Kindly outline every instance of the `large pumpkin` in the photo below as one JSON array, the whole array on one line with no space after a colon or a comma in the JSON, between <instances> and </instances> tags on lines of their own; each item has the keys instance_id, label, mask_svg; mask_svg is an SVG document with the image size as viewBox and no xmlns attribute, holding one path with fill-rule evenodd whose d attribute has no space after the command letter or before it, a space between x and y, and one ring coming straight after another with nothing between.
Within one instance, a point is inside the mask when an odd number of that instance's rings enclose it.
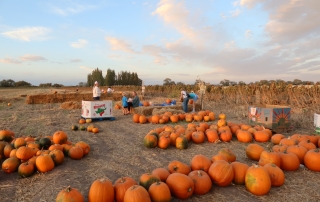
<instances>
[{"instance_id":1,"label":"large pumpkin","mask_svg":"<svg viewBox=\"0 0 320 202\"><path fill-rule=\"evenodd\" d=\"M256 131L253 133L254 139L258 142L268 142L270 138L270 136L268 132L264 131Z\"/></svg>"},{"instance_id":2,"label":"large pumpkin","mask_svg":"<svg viewBox=\"0 0 320 202\"><path fill-rule=\"evenodd\" d=\"M91 202L103 201L104 202L113 202L114 200L114 188L112 184L109 180L105 179L98 179L93 182L90 187L88 197L88 201Z\"/></svg>"},{"instance_id":3,"label":"large pumpkin","mask_svg":"<svg viewBox=\"0 0 320 202\"><path fill-rule=\"evenodd\" d=\"M84 202L84 198L82 194L76 189L69 186L66 188L59 192L56 198L56 202L73 202L71 201L78 202Z\"/></svg>"},{"instance_id":4,"label":"large pumpkin","mask_svg":"<svg viewBox=\"0 0 320 202\"><path fill-rule=\"evenodd\" d=\"M143 142L145 146L149 148L153 148L157 146L158 140L157 136L152 133L147 134L144 138L144 141Z\"/></svg>"},{"instance_id":5,"label":"large pumpkin","mask_svg":"<svg viewBox=\"0 0 320 202\"><path fill-rule=\"evenodd\" d=\"M205 134L207 138L208 142L215 143L219 141L219 136L217 130L213 129L207 129L205 132Z\"/></svg>"},{"instance_id":6,"label":"large pumpkin","mask_svg":"<svg viewBox=\"0 0 320 202\"><path fill-rule=\"evenodd\" d=\"M245 184L248 191L255 195L261 196L266 194L270 191L271 187L271 181L268 173L263 167L256 165L252 165L254 166L249 167L246 173L245 180Z\"/></svg>"},{"instance_id":7,"label":"large pumpkin","mask_svg":"<svg viewBox=\"0 0 320 202\"><path fill-rule=\"evenodd\" d=\"M146 189L143 187L139 185L134 185L127 189L127 191L125 193L123 202L151 202L150 196Z\"/></svg>"},{"instance_id":8,"label":"large pumpkin","mask_svg":"<svg viewBox=\"0 0 320 202\"><path fill-rule=\"evenodd\" d=\"M276 145L278 145L283 138L284 140L285 136L282 134L274 134L271 138L271 142Z\"/></svg>"},{"instance_id":9,"label":"large pumpkin","mask_svg":"<svg viewBox=\"0 0 320 202\"><path fill-rule=\"evenodd\" d=\"M222 130L224 131L220 132L219 136L221 141L226 142L230 142L232 138L232 134L231 131L227 130Z\"/></svg>"},{"instance_id":10,"label":"large pumpkin","mask_svg":"<svg viewBox=\"0 0 320 202\"><path fill-rule=\"evenodd\" d=\"M176 138L176 148L181 149L187 149L188 147L188 142L187 138L183 136L180 136Z\"/></svg>"},{"instance_id":11,"label":"large pumpkin","mask_svg":"<svg viewBox=\"0 0 320 202\"><path fill-rule=\"evenodd\" d=\"M82 148L79 146L75 146L71 147L68 153L68 155L71 159L78 160L82 158L83 157L83 153L84 153Z\"/></svg>"},{"instance_id":12,"label":"large pumpkin","mask_svg":"<svg viewBox=\"0 0 320 202\"><path fill-rule=\"evenodd\" d=\"M263 147L259 145L254 143L255 144L249 144L246 149L246 154L248 158L254 160L259 161L261 153L264 151L265 151Z\"/></svg>"},{"instance_id":13,"label":"large pumpkin","mask_svg":"<svg viewBox=\"0 0 320 202\"><path fill-rule=\"evenodd\" d=\"M199 143L203 143L205 139L205 137L204 132L200 131L195 131L197 132L193 132L191 138L193 142L197 144Z\"/></svg>"},{"instance_id":14,"label":"large pumpkin","mask_svg":"<svg viewBox=\"0 0 320 202\"><path fill-rule=\"evenodd\" d=\"M281 159L279 154L275 152L273 152L263 151L260 156L259 163L260 166L263 166L268 163L273 163L279 167L281 167Z\"/></svg>"},{"instance_id":15,"label":"large pumpkin","mask_svg":"<svg viewBox=\"0 0 320 202\"><path fill-rule=\"evenodd\" d=\"M211 160L205 156L200 154L198 155L196 155L192 158L191 163L191 170L202 170L206 172L208 172L209 169L211 165Z\"/></svg>"},{"instance_id":16,"label":"large pumpkin","mask_svg":"<svg viewBox=\"0 0 320 202\"><path fill-rule=\"evenodd\" d=\"M121 177L114 183L115 199L118 202L122 202L124 201L124 197L125 193L131 186L136 185L137 185L137 183L133 178L129 177Z\"/></svg>"},{"instance_id":17,"label":"large pumpkin","mask_svg":"<svg viewBox=\"0 0 320 202\"><path fill-rule=\"evenodd\" d=\"M180 199L186 199L190 197L193 194L194 190L194 183L192 179L188 176L184 174L178 173L173 173L167 178L166 182L172 194L173 195Z\"/></svg>"},{"instance_id":18,"label":"large pumpkin","mask_svg":"<svg viewBox=\"0 0 320 202\"><path fill-rule=\"evenodd\" d=\"M63 144L67 142L68 138L67 134L63 131L56 131L53 135L53 142L56 144Z\"/></svg>"},{"instance_id":19,"label":"large pumpkin","mask_svg":"<svg viewBox=\"0 0 320 202\"><path fill-rule=\"evenodd\" d=\"M219 186L227 186L233 181L234 175L233 169L231 165L227 162L223 160L220 160L213 162L210 167L208 173L211 178L213 182Z\"/></svg>"},{"instance_id":20,"label":"large pumpkin","mask_svg":"<svg viewBox=\"0 0 320 202\"><path fill-rule=\"evenodd\" d=\"M28 147L22 146L23 147L19 147L16 152L16 157L20 159L21 160L27 160L31 158L33 155L34 157L34 153L33 149Z\"/></svg>"},{"instance_id":21,"label":"large pumpkin","mask_svg":"<svg viewBox=\"0 0 320 202\"><path fill-rule=\"evenodd\" d=\"M53 169L54 169L54 163L51 157L49 156L51 155L46 154L42 154L38 156L36 160L36 164L37 170L43 173L50 171Z\"/></svg>"},{"instance_id":22,"label":"large pumpkin","mask_svg":"<svg viewBox=\"0 0 320 202\"><path fill-rule=\"evenodd\" d=\"M49 153L49 154L54 162L55 166L57 166L63 164L64 160L64 155L62 151L60 150L54 150Z\"/></svg>"},{"instance_id":23,"label":"large pumpkin","mask_svg":"<svg viewBox=\"0 0 320 202\"><path fill-rule=\"evenodd\" d=\"M88 154L90 151L90 146L85 142L81 141L79 142L78 142L74 145L77 146L78 146L82 148L83 150L83 154L84 156Z\"/></svg>"},{"instance_id":24,"label":"large pumpkin","mask_svg":"<svg viewBox=\"0 0 320 202\"><path fill-rule=\"evenodd\" d=\"M171 200L171 195L170 190L167 184L166 183L157 181L150 186L148 191L150 196L151 200L155 202L170 202Z\"/></svg>"},{"instance_id":25,"label":"large pumpkin","mask_svg":"<svg viewBox=\"0 0 320 202\"><path fill-rule=\"evenodd\" d=\"M191 169L188 165L182 162L175 160L171 162L168 165L168 171L171 173L181 173L187 175L190 173Z\"/></svg>"},{"instance_id":26,"label":"large pumpkin","mask_svg":"<svg viewBox=\"0 0 320 202\"><path fill-rule=\"evenodd\" d=\"M17 150L19 147L26 146L26 142L24 138L20 137L21 138L16 138L14 141L14 146Z\"/></svg>"},{"instance_id":27,"label":"large pumpkin","mask_svg":"<svg viewBox=\"0 0 320 202\"><path fill-rule=\"evenodd\" d=\"M312 171L320 172L320 150L318 147L317 149L311 150L308 151L304 157L304 163L307 168Z\"/></svg>"},{"instance_id":28,"label":"large pumpkin","mask_svg":"<svg viewBox=\"0 0 320 202\"><path fill-rule=\"evenodd\" d=\"M286 150L288 153L293 153L298 156L300 163L301 164L305 163L304 162L304 157L308 150L305 147L297 145L294 145L287 147Z\"/></svg>"},{"instance_id":29,"label":"large pumpkin","mask_svg":"<svg viewBox=\"0 0 320 202\"><path fill-rule=\"evenodd\" d=\"M194 193L197 194L202 195L207 193L211 190L212 184L212 183L211 179L207 173L201 170L195 170L191 172L187 175L193 180L194 184Z\"/></svg>"},{"instance_id":30,"label":"large pumpkin","mask_svg":"<svg viewBox=\"0 0 320 202\"><path fill-rule=\"evenodd\" d=\"M279 186L283 185L285 181L285 177L284 173L279 167L274 164L269 163L263 166L268 173L271 181L271 185L274 186Z\"/></svg>"},{"instance_id":31,"label":"large pumpkin","mask_svg":"<svg viewBox=\"0 0 320 202\"><path fill-rule=\"evenodd\" d=\"M133 119L134 124L135 123L139 123L139 120L140 114L134 114L132 119Z\"/></svg>"},{"instance_id":32,"label":"large pumpkin","mask_svg":"<svg viewBox=\"0 0 320 202\"><path fill-rule=\"evenodd\" d=\"M237 138L239 142L246 142L244 143L252 142L252 138L253 140L251 133L247 131L242 130L238 130L237 133Z\"/></svg>"},{"instance_id":33,"label":"large pumpkin","mask_svg":"<svg viewBox=\"0 0 320 202\"><path fill-rule=\"evenodd\" d=\"M2 141L11 142L13 139L15 135L14 132L13 132L10 130L0 130L0 141Z\"/></svg>"},{"instance_id":34,"label":"large pumpkin","mask_svg":"<svg viewBox=\"0 0 320 202\"><path fill-rule=\"evenodd\" d=\"M287 151L279 153L281 161L281 166L279 167L283 170L292 171L298 170L300 166L300 161L298 157L298 156L293 153L289 153Z\"/></svg>"},{"instance_id":35,"label":"large pumpkin","mask_svg":"<svg viewBox=\"0 0 320 202\"><path fill-rule=\"evenodd\" d=\"M19 165L18 169L18 173L21 177L26 178L24 177L28 177L34 174L35 168L34 164L29 162L30 161L23 163Z\"/></svg>"},{"instance_id":36,"label":"large pumpkin","mask_svg":"<svg viewBox=\"0 0 320 202\"><path fill-rule=\"evenodd\" d=\"M231 165L233 169L234 174L233 183L236 184L240 185L245 184L245 176L247 171L249 167L248 165L243 163L237 162L232 162Z\"/></svg>"}]
</instances>

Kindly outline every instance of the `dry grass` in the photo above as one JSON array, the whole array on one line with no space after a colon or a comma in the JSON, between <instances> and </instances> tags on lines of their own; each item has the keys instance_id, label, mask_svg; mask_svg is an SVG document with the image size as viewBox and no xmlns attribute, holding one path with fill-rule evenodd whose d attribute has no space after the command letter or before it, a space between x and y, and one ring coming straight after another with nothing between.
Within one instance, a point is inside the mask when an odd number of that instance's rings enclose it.
<instances>
[{"instance_id":1,"label":"dry grass","mask_svg":"<svg viewBox=\"0 0 320 202\"><path fill-rule=\"evenodd\" d=\"M108 178L113 182L122 176L129 176L138 181L141 174L159 167L166 167L171 160L178 160L188 164L194 155L202 154L210 158L222 148L229 148L237 154L237 161L243 162L250 165L254 162L245 157L245 149L248 144L240 143L234 139L232 142L215 144L210 143L196 144L190 143L188 150L179 150L173 147L166 150L144 148L142 140L146 133L160 125L146 124L133 124L131 116L123 116L121 110L114 111L115 121L104 121L92 123L100 129L100 133L94 134L83 131L74 131L70 130L71 125L77 124L81 113L80 109L65 110L60 108L60 104L25 104L25 99L19 96L23 91L9 90L2 99L10 100L12 106L8 107L6 102L0 102L0 129L11 129L18 136L30 135L34 136L43 135L51 135L58 130L65 130L72 142L85 141L91 146L91 153L81 160L73 160L66 158L64 164L45 174L38 173L29 178L23 179L19 177L17 173L7 174L2 171L0 173L0 201L54 201L58 192L69 185L79 189L86 199L91 182L102 177ZM214 186L208 194L201 196L193 196L185 201L318 201L320 197L319 190L320 186L318 182L320 173L312 172L302 167L298 171L290 172L285 172L286 178L285 185L277 188L273 187L268 195L257 197L246 191L245 186L233 185L222 187ZM246 112L246 106L229 105L216 102L204 101L204 108L213 111L217 114L221 112L226 113L229 121L243 123L247 121ZM292 128L291 134L302 131L312 133L312 128L308 128L308 123L313 117L309 111L294 111L292 118L295 125L298 121L307 120ZM184 121L177 124L187 126ZM182 201L173 197L173 201ZM265 149L267 144L261 144ZM3 91L0 90L1 96Z\"/></svg>"}]
</instances>

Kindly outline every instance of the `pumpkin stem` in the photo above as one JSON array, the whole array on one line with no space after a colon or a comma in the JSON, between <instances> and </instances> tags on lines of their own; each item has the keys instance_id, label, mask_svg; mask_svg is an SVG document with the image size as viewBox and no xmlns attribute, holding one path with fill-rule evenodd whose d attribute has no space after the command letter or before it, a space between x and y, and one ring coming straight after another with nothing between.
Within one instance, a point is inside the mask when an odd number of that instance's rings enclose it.
<instances>
[{"instance_id":1,"label":"pumpkin stem","mask_svg":"<svg viewBox=\"0 0 320 202\"><path fill-rule=\"evenodd\" d=\"M70 192L71 191L71 187L69 185L65 190L66 192Z\"/></svg>"},{"instance_id":2,"label":"pumpkin stem","mask_svg":"<svg viewBox=\"0 0 320 202\"><path fill-rule=\"evenodd\" d=\"M173 169L176 171L178 170L178 167L176 166L175 165Z\"/></svg>"},{"instance_id":3,"label":"pumpkin stem","mask_svg":"<svg viewBox=\"0 0 320 202\"><path fill-rule=\"evenodd\" d=\"M200 171L198 169L197 173L200 178L202 175Z\"/></svg>"}]
</instances>

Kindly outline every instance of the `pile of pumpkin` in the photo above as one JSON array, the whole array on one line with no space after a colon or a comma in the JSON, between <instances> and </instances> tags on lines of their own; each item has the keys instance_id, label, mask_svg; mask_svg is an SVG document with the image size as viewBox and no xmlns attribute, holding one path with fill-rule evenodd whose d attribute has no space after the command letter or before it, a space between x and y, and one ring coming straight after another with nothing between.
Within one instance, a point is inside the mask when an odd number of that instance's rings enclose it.
<instances>
[{"instance_id":1,"label":"pile of pumpkin","mask_svg":"<svg viewBox=\"0 0 320 202\"><path fill-rule=\"evenodd\" d=\"M92 124L91 125L92 119L85 119L81 118L79 121L80 127L76 125L72 125L71 128L73 130L77 131L79 129L82 131L86 131L94 133L98 133L99 131L99 129L95 126ZM87 124L85 123L89 123L89 125L87 127L82 124Z\"/></svg>"},{"instance_id":2,"label":"pile of pumpkin","mask_svg":"<svg viewBox=\"0 0 320 202\"><path fill-rule=\"evenodd\" d=\"M95 180L91 185L89 189L88 198L88 202L101 201L111 202L116 201L137 201L141 202L162 201L171 201L171 195L181 199L186 199L190 197L194 194L203 195L209 192L214 184L218 186L225 187L233 183L239 185L245 185L248 191L256 195L263 195L268 193L272 186L280 186L284 184L285 178L284 172L277 166L271 163L266 163L259 165L254 165L250 167L246 164L236 161L236 156L230 149L224 148L210 159L203 155L195 155L192 159L190 165L184 163L176 160L170 162L166 168L157 168L150 172L145 173L140 176L139 185L132 177L122 177L116 180L114 185L109 180L103 179ZM80 202L84 201L84 198L78 190L68 188L60 192L57 197L57 201L67 201L68 197L74 197L73 200ZM73 190L73 194L69 193Z\"/></svg>"},{"instance_id":3,"label":"pile of pumpkin","mask_svg":"<svg viewBox=\"0 0 320 202\"><path fill-rule=\"evenodd\" d=\"M66 133L62 131L57 131L51 136L41 137L35 138L30 136L26 137L21 137L15 138L15 134L9 130L0 130L0 160L3 160L2 165L2 170L7 173L12 173L18 171L18 174L23 177L28 177L34 174L36 170L43 173L50 171L56 166L63 164L65 156L66 157L77 160L88 154L90 150L90 146L86 143L82 141L75 143L70 142Z\"/></svg>"},{"instance_id":4,"label":"pile of pumpkin","mask_svg":"<svg viewBox=\"0 0 320 202\"><path fill-rule=\"evenodd\" d=\"M146 116L141 114L134 114L133 117L133 122L143 124L147 123L160 124L165 124L169 122L176 123L180 121L192 122L194 121L199 122L203 121L205 122L214 121L215 119L215 113L208 110L204 111L199 111L197 114L196 112L192 113L188 113L172 114L173 113L168 111L160 115L156 114L149 117ZM226 116L225 114L219 114L219 120L225 120Z\"/></svg>"}]
</instances>

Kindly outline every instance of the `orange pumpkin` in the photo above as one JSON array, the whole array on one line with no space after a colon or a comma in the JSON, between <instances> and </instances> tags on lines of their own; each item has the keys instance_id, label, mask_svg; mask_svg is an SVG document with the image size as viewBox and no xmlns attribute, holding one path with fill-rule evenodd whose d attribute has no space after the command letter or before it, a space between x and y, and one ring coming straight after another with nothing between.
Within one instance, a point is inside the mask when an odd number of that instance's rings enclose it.
<instances>
[{"instance_id":1,"label":"orange pumpkin","mask_svg":"<svg viewBox=\"0 0 320 202\"><path fill-rule=\"evenodd\" d=\"M62 151L60 150L54 150L49 153L49 154L51 157L56 167L57 166L63 164L64 160L64 155Z\"/></svg>"},{"instance_id":2,"label":"orange pumpkin","mask_svg":"<svg viewBox=\"0 0 320 202\"><path fill-rule=\"evenodd\" d=\"M38 156L36 160L36 164L37 170L43 173L50 171L53 169L54 169L54 163L51 157L49 156L51 155L46 154L42 154Z\"/></svg>"},{"instance_id":3,"label":"orange pumpkin","mask_svg":"<svg viewBox=\"0 0 320 202\"><path fill-rule=\"evenodd\" d=\"M225 131L220 132L220 140L224 142L230 142L232 138L232 134L231 131L223 130Z\"/></svg>"},{"instance_id":4,"label":"orange pumpkin","mask_svg":"<svg viewBox=\"0 0 320 202\"><path fill-rule=\"evenodd\" d=\"M232 162L236 161L236 156L230 149L226 148L222 148L218 153L218 154L223 156L227 158L228 162Z\"/></svg>"},{"instance_id":5,"label":"orange pumpkin","mask_svg":"<svg viewBox=\"0 0 320 202\"><path fill-rule=\"evenodd\" d=\"M271 181L271 185L274 186L279 186L283 185L285 181L285 177L284 173L279 167L274 164L269 163L263 166L268 173Z\"/></svg>"},{"instance_id":6,"label":"orange pumpkin","mask_svg":"<svg viewBox=\"0 0 320 202\"><path fill-rule=\"evenodd\" d=\"M287 147L286 151L289 153L293 153L299 158L300 164L303 164L304 162L304 157L308 150L304 147L299 145L293 145L288 147Z\"/></svg>"},{"instance_id":7,"label":"orange pumpkin","mask_svg":"<svg viewBox=\"0 0 320 202\"><path fill-rule=\"evenodd\" d=\"M0 130L0 141L4 141L9 142L13 140L15 135L13 131L9 130Z\"/></svg>"},{"instance_id":8,"label":"orange pumpkin","mask_svg":"<svg viewBox=\"0 0 320 202\"><path fill-rule=\"evenodd\" d=\"M26 178L24 177L29 177L34 174L35 168L34 164L29 162L25 162L25 163L20 164L18 168L18 173L21 177Z\"/></svg>"},{"instance_id":9,"label":"orange pumpkin","mask_svg":"<svg viewBox=\"0 0 320 202\"><path fill-rule=\"evenodd\" d=\"M83 157L83 153L84 153L82 148L79 146L75 146L71 147L68 153L68 155L71 159L78 160L82 158Z\"/></svg>"},{"instance_id":10,"label":"orange pumpkin","mask_svg":"<svg viewBox=\"0 0 320 202\"><path fill-rule=\"evenodd\" d=\"M81 141L79 142L78 142L74 145L77 146L78 146L82 148L83 150L83 154L84 156L88 154L90 151L90 146L85 142Z\"/></svg>"},{"instance_id":11,"label":"orange pumpkin","mask_svg":"<svg viewBox=\"0 0 320 202\"><path fill-rule=\"evenodd\" d=\"M124 201L124 197L125 193L131 186L136 185L137 185L137 183L133 178L129 177L122 177L118 179L117 179L115 183L114 184L115 200L118 202L122 202Z\"/></svg>"},{"instance_id":12,"label":"orange pumpkin","mask_svg":"<svg viewBox=\"0 0 320 202\"><path fill-rule=\"evenodd\" d=\"M20 160L18 158L14 157L11 157L3 161L2 166L2 170L7 173L9 174L13 172L17 171L20 164Z\"/></svg>"},{"instance_id":13,"label":"orange pumpkin","mask_svg":"<svg viewBox=\"0 0 320 202\"><path fill-rule=\"evenodd\" d=\"M170 144L170 137L168 136L164 136L164 135L160 137L158 143L158 147L162 149L164 149L168 148L168 147Z\"/></svg>"},{"instance_id":14,"label":"orange pumpkin","mask_svg":"<svg viewBox=\"0 0 320 202\"><path fill-rule=\"evenodd\" d=\"M31 158L33 156L34 156L35 153L33 152L32 148L27 147L23 146L22 146L18 148L16 152L16 157L21 160L27 160Z\"/></svg>"},{"instance_id":15,"label":"orange pumpkin","mask_svg":"<svg viewBox=\"0 0 320 202\"><path fill-rule=\"evenodd\" d=\"M284 140L285 136L282 134L274 134L271 138L271 142L276 145L278 145L283 138Z\"/></svg>"},{"instance_id":16,"label":"orange pumpkin","mask_svg":"<svg viewBox=\"0 0 320 202\"><path fill-rule=\"evenodd\" d=\"M247 131L242 130L238 130L237 134L237 138L239 142L243 142L245 143L252 142L252 138L253 140L251 133Z\"/></svg>"},{"instance_id":17,"label":"orange pumpkin","mask_svg":"<svg viewBox=\"0 0 320 202\"><path fill-rule=\"evenodd\" d=\"M246 164L238 162L232 162L231 165L233 169L234 174L233 183L236 184L241 185L245 184L245 179L246 171L248 170L249 166Z\"/></svg>"},{"instance_id":18,"label":"orange pumpkin","mask_svg":"<svg viewBox=\"0 0 320 202\"><path fill-rule=\"evenodd\" d=\"M279 167L283 170L292 171L298 170L300 166L300 161L298 157L298 156L293 153L289 153L287 151L279 153L281 161L281 166Z\"/></svg>"},{"instance_id":19,"label":"orange pumpkin","mask_svg":"<svg viewBox=\"0 0 320 202\"><path fill-rule=\"evenodd\" d=\"M63 144L67 142L68 138L67 134L63 131L56 131L53 135L53 142L56 144Z\"/></svg>"},{"instance_id":20,"label":"orange pumpkin","mask_svg":"<svg viewBox=\"0 0 320 202\"><path fill-rule=\"evenodd\" d=\"M258 142L268 142L270 138L270 135L265 131L256 131L253 133L254 139Z\"/></svg>"},{"instance_id":21,"label":"orange pumpkin","mask_svg":"<svg viewBox=\"0 0 320 202\"><path fill-rule=\"evenodd\" d=\"M10 156L11 151L15 149L14 148L12 144L7 144L4 146L3 153L5 158L9 158Z\"/></svg>"},{"instance_id":22,"label":"orange pumpkin","mask_svg":"<svg viewBox=\"0 0 320 202\"><path fill-rule=\"evenodd\" d=\"M72 189L69 185L66 189L64 189L58 193L57 198L56 196L56 201L71 201L84 202L84 198L82 194L77 189L73 188Z\"/></svg>"},{"instance_id":23,"label":"orange pumpkin","mask_svg":"<svg viewBox=\"0 0 320 202\"><path fill-rule=\"evenodd\" d=\"M139 185L134 185L129 188L128 188L126 192L125 193L123 202L124 201L133 202L137 201L142 202L151 202L150 196L146 189L143 187Z\"/></svg>"},{"instance_id":24,"label":"orange pumpkin","mask_svg":"<svg viewBox=\"0 0 320 202\"><path fill-rule=\"evenodd\" d=\"M193 195L194 189L194 183L192 179L188 176L184 174L178 173L173 173L169 175L166 181L166 183L168 186L172 195L173 195L180 199L186 199Z\"/></svg>"},{"instance_id":25,"label":"orange pumpkin","mask_svg":"<svg viewBox=\"0 0 320 202\"><path fill-rule=\"evenodd\" d=\"M219 136L217 130L213 129L207 129L205 132L205 134L207 138L208 142L215 143L219 141L220 141Z\"/></svg>"},{"instance_id":26,"label":"orange pumpkin","mask_svg":"<svg viewBox=\"0 0 320 202\"><path fill-rule=\"evenodd\" d=\"M109 180L103 179L98 179L93 182L90 187L88 197L88 202L104 201L105 202L113 202L114 200L114 188L112 184Z\"/></svg>"},{"instance_id":27,"label":"orange pumpkin","mask_svg":"<svg viewBox=\"0 0 320 202\"><path fill-rule=\"evenodd\" d=\"M278 166L279 167L281 167L281 159L279 153L273 152L263 151L260 156L259 163L260 166L263 166L268 163L272 163Z\"/></svg>"},{"instance_id":28,"label":"orange pumpkin","mask_svg":"<svg viewBox=\"0 0 320 202\"><path fill-rule=\"evenodd\" d=\"M298 143L300 144L297 144L304 147L308 150L312 150L317 148L315 144L313 143L308 139L309 140L304 140Z\"/></svg>"},{"instance_id":29,"label":"orange pumpkin","mask_svg":"<svg viewBox=\"0 0 320 202\"><path fill-rule=\"evenodd\" d=\"M164 182L165 182L167 178L170 174L170 173L167 169L163 168L157 168L153 170L152 173L154 175L158 175L161 181Z\"/></svg>"},{"instance_id":30,"label":"orange pumpkin","mask_svg":"<svg viewBox=\"0 0 320 202\"><path fill-rule=\"evenodd\" d=\"M139 123L140 114L134 114L133 117L133 122L135 123Z\"/></svg>"},{"instance_id":31,"label":"orange pumpkin","mask_svg":"<svg viewBox=\"0 0 320 202\"><path fill-rule=\"evenodd\" d=\"M212 184L211 178L209 176L205 171L199 170L195 170L191 172L187 175L193 180L194 184L194 193L197 194L202 195L207 193L211 190Z\"/></svg>"},{"instance_id":32,"label":"orange pumpkin","mask_svg":"<svg viewBox=\"0 0 320 202\"><path fill-rule=\"evenodd\" d=\"M209 169L211 165L211 160L205 156L200 154L198 155L196 155L192 158L191 163L191 170L202 170L206 172L208 172Z\"/></svg>"},{"instance_id":33,"label":"orange pumpkin","mask_svg":"<svg viewBox=\"0 0 320 202\"><path fill-rule=\"evenodd\" d=\"M228 159L224 156L218 154L213 156L212 155L211 161L212 163L219 160L223 160L227 162L228 162Z\"/></svg>"},{"instance_id":34,"label":"orange pumpkin","mask_svg":"<svg viewBox=\"0 0 320 202\"><path fill-rule=\"evenodd\" d=\"M307 168L312 171L319 172L320 172L320 150L318 147L317 149L311 150L308 151L304 157L304 163Z\"/></svg>"},{"instance_id":35,"label":"orange pumpkin","mask_svg":"<svg viewBox=\"0 0 320 202\"><path fill-rule=\"evenodd\" d=\"M278 144L290 146L293 145L297 145L298 143L299 142L295 139L291 139L290 136L287 138L285 138L281 139L280 143Z\"/></svg>"},{"instance_id":36,"label":"orange pumpkin","mask_svg":"<svg viewBox=\"0 0 320 202\"><path fill-rule=\"evenodd\" d=\"M171 161L168 165L168 171L171 173L177 173L175 172L181 173L187 175L190 173L191 169L188 165L182 162L175 160L173 161Z\"/></svg>"},{"instance_id":37,"label":"orange pumpkin","mask_svg":"<svg viewBox=\"0 0 320 202\"><path fill-rule=\"evenodd\" d=\"M21 138L16 138L14 141L14 147L17 149L22 146L26 146L26 142L24 138L20 137Z\"/></svg>"},{"instance_id":38,"label":"orange pumpkin","mask_svg":"<svg viewBox=\"0 0 320 202\"><path fill-rule=\"evenodd\" d=\"M265 151L263 147L257 144L249 144L246 149L246 154L248 158L254 160L258 161L260 158L261 153L264 151Z\"/></svg>"},{"instance_id":39,"label":"orange pumpkin","mask_svg":"<svg viewBox=\"0 0 320 202\"><path fill-rule=\"evenodd\" d=\"M160 181L161 181L160 177L157 175L150 173L145 173L140 176L139 185L143 186L147 191L151 185L152 184L155 182Z\"/></svg>"},{"instance_id":40,"label":"orange pumpkin","mask_svg":"<svg viewBox=\"0 0 320 202\"><path fill-rule=\"evenodd\" d=\"M181 149L187 149L188 147L188 140L185 136L181 136L177 138L176 141L176 148Z\"/></svg>"},{"instance_id":41,"label":"orange pumpkin","mask_svg":"<svg viewBox=\"0 0 320 202\"><path fill-rule=\"evenodd\" d=\"M170 117L170 121L174 123L177 123L179 120L179 116L177 115L171 115Z\"/></svg>"},{"instance_id":42,"label":"orange pumpkin","mask_svg":"<svg viewBox=\"0 0 320 202\"><path fill-rule=\"evenodd\" d=\"M233 169L231 165L227 162L223 160L220 160L213 162L210 167L208 173L211 178L213 182L219 186L227 186L233 181L234 175Z\"/></svg>"},{"instance_id":43,"label":"orange pumpkin","mask_svg":"<svg viewBox=\"0 0 320 202\"><path fill-rule=\"evenodd\" d=\"M171 200L171 195L170 190L167 184L166 183L157 181L157 182L152 184L149 188L148 192L152 201L157 201L170 202Z\"/></svg>"},{"instance_id":44,"label":"orange pumpkin","mask_svg":"<svg viewBox=\"0 0 320 202\"><path fill-rule=\"evenodd\" d=\"M91 130L91 132L95 134L99 132L99 129L95 127L94 126Z\"/></svg>"},{"instance_id":45,"label":"orange pumpkin","mask_svg":"<svg viewBox=\"0 0 320 202\"><path fill-rule=\"evenodd\" d=\"M197 144L202 143L204 142L205 138L205 136L203 132L201 131L195 131L197 132L193 132L191 138L193 142Z\"/></svg>"},{"instance_id":46,"label":"orange pumpkin","mask_svg":"<svg viewBox=\"0 0 320 202\"><path fill-rule=\"evenodd\" d=\"M255 195L259 196L267 194L270 191L271 187L271 181L268 173L263 167L256 165L252 165L254 166L249 167L246 173L245 180L245 184L248 191Z\"/></svg>"},{"instance_id":47,"label":"orange pumpkin","mask_svg":"<svg viewBox=\"0 0 320 202\"><path fill-rule=\"evenodd\" d=\"M272 147L272 151L277 152L284 152L288 147L288 145L284 145L278 144L279 145L275 145Z\"/></svg>"}]
</instances>

